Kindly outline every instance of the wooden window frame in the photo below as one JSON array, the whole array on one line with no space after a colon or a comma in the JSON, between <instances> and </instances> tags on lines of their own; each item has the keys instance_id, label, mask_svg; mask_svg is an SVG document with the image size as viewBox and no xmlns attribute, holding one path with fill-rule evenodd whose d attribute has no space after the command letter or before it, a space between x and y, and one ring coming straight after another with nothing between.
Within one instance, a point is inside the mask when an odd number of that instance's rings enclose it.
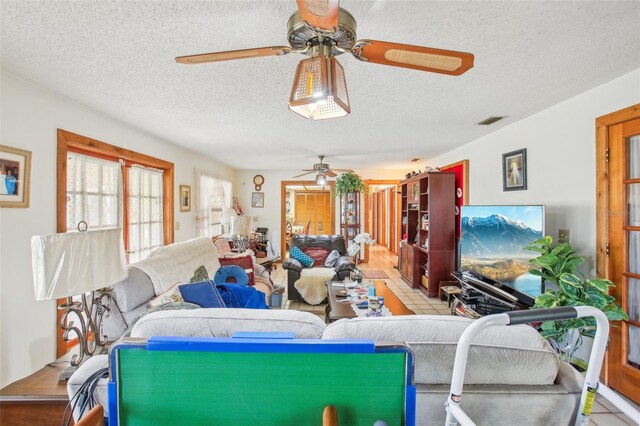
<instances>
[{"instance_id":1,"label":"wooden window frame","mask_svg":"<svg viewBox=\"0 0 640 426\"><path fill-rule=\"evenodd\" d=\"M121 165L123 182L123 235L125 247L128 247L128 174L125 169L134 164L163 170L163 241L166 246L174 242L174 164L157 158L113 145L64 130L57 128L57 190L56 194L57 210L57 233L67 232L67 161L68 151L112 161L124 160L124 164ZM57 326L57 357L64 355L68 350L66 343L62 337L62 329ZM61 311L58 311L58 324L60 320Z\"/></svg>"}]
</instances>

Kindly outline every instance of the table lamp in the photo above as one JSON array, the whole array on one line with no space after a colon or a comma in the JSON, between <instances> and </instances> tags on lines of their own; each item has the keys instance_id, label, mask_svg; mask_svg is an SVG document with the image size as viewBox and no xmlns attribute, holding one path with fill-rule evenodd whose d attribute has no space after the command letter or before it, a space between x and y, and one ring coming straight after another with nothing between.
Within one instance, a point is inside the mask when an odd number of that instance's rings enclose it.
<instances>
[{"instance_id":1,"label":"table lamp","mask_svg":"<svg viewBox=\"0 0 640 426\"><path fill-rule=\"evenodd\" d=\"M110 291L104 288L126 278L125 259L121 228L106 229L63 233L44 236L34 236L31 241L32 255L32 263L35 297L39 301L66 298L67 302L57 307L64 312L59 323L64 331L64 341L70 341L77 335L79 347L78 354L74 354L68 367L60 376L61 380L68 378L83 361L85 357L90 357L98 350L103 351L107 338L101 334L102 317L109 312ZM81 296L80 301L74 301L73 296Z\"/></svg>"}]
</instances>

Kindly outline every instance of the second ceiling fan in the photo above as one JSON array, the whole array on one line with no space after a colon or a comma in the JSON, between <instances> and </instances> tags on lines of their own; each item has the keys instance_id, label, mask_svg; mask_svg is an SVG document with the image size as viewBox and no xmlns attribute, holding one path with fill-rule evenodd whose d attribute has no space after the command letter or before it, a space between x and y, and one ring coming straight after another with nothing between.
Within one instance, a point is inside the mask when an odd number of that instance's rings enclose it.
<instances>
[{"instance_id":1,"label":"second ceiling fan","mask_svg":"<svg viewBox=\"0 0 640 426\"><path fill-rule=\"evenodd\" d=\"M327 182L327 177L336 177L338 173L346 173L353 172L353 170L347 169L331 169L329 164L323 162L325 155L319 155L320 162L313 165L311 169L303 169L304 173L297 175L291 178L298 178L309 174L316 173L315 181L317 185L321 185L324 186Z\"/></svg>"},{"instance_id":2,"label":"second ceiling fan","mask_svg":"<svg viewBox=\"0 0 640 426\"><path fill-rule=\"evenodd\" d=\"M289 108L304 117L314 119L324 119L344 116L350 113L350 107L344 70L335 57L345 53L350 53L359 61L450 75L461 75L473 66L474 56L470 53L366 39L356 40L356 21L350 13L339 7L339 0L297 0L298 10L289 18L287 38L290 46L275 46L183 56L175 58L178 63L189 64L196 64L266 56L279 56L291 53L298 53L310 56L298 64L289 102Z\"/></svg>"}]
</instances>

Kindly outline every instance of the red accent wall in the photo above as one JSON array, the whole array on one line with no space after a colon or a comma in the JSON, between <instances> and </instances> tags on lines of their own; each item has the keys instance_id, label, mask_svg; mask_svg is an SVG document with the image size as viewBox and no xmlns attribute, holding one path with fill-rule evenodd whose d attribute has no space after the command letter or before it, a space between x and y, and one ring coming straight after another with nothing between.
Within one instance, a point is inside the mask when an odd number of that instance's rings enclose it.
<instances>
[{"instance_id":1,"label":"red accent wall","mask_svg":"<svg viewBox=\"0 0 640 426\"><path fill-rule=\"evenodd\" d=\"M464 188L464 164L459 164L452 167L444 168L439 169L444 172L453 172L455 175L455 185L456 191L461 190L459 197L456 192L455 204L458 209L458 213L456 216L456 239L460 239L461 227L461 214L460 216L461 206L464 204L465 192L468 188Z\"/></svg>"}]
</instances>

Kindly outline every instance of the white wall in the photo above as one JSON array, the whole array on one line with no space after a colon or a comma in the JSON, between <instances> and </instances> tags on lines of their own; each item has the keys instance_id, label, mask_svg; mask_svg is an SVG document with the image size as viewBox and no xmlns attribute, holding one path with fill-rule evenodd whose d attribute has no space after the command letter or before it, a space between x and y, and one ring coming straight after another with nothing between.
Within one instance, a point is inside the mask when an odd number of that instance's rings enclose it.
<instances>
[{"instance_id":1,"label":"white wall","mask_svg":"<svg viewBox=\"0 0 640 426\"><path fill-rule=\"evenodd\" d=\"M593 269L595 258L595 118L640 102L640 73L639 69L540 112L449 152L427 162L433 165L443 165L469 158L469 204L546 204L546 233L556 238L559 228L570 229L572 244L586 257L588 269ZM502 192L502 154L521 148L527 148L527 173L528 189L523 191Z\"/></svg>"},{"instance_id":2,"label":"white wall","mask_svg":"<svg viewBox=\"0 0 640 426\"><path fill-rule=\"evenodd\" d=\"M181 225L175 232L175 240L180 241L195 237L194 212L180 214L178 204L178 188L180 184L194 185L193 168L207 170L234 180L236 171L201 155L191 152L125 124L95 110L55 93L39 87L3 71L1 75L1 144L32 151L32 157L30 209L0 209L0 387L33 372L55 359L56 311L55 301L36 302L34 297L31 267L30 237L36 235L56 233L56 129L59 128L166 160L174 163L175 189L175 221Z\"/></svg>"}]
</instances>

